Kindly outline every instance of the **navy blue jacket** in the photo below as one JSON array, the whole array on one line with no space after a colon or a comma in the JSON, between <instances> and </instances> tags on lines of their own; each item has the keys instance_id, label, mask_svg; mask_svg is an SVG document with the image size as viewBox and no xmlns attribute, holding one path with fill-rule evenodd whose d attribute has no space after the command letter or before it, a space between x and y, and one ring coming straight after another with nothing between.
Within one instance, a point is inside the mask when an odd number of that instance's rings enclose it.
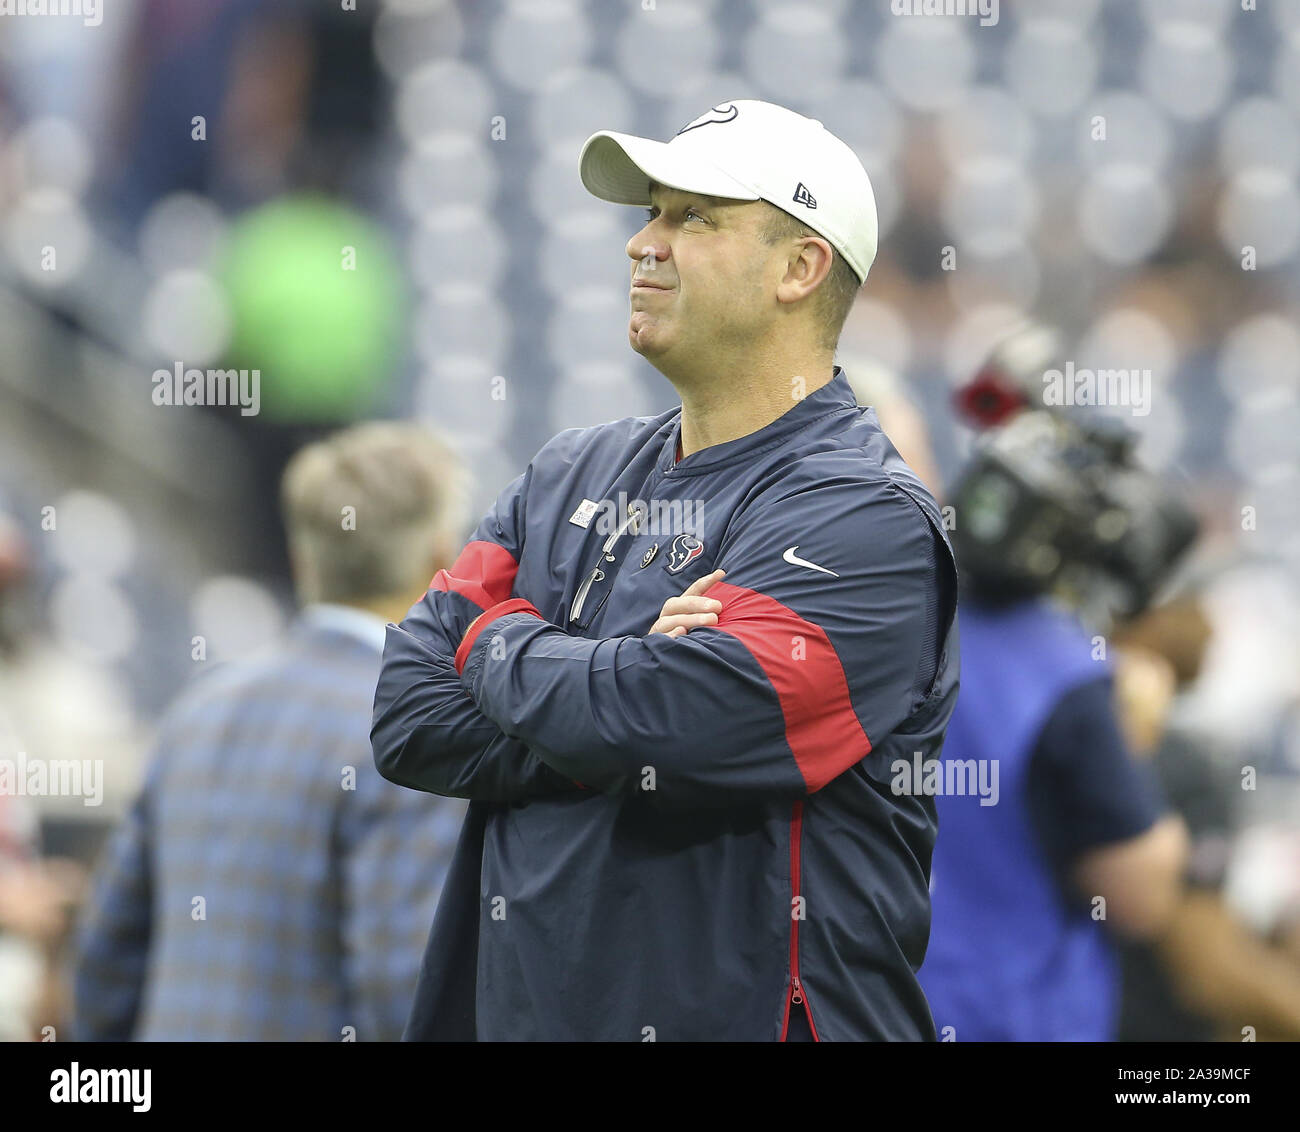
<instances>
[{"instance_id":1,"label":"navy blue jacket","mask_svg":"<svg viewBox=\"0 0 1300 1132\"><path fill-rule=\"evenodd\" d=\"M390 626L371 730L377 768L394 783L472 800L428 945L407 1038L481 1040L781 1040L801 1002L819 1040L934 1039L933 1020L916 978L930 930L928 879L936 828L934 798L892 792L893 760L938 757L957 689L954 564L936 505L836 369L833 379L760 431L677 458L681 410L559 433L504 492L450 571L441 572L401 626ZM718 623L676 638L647 634L665 601L717 567L728 572L708 593L724 604Z\"/></svg>"}]
</instances>

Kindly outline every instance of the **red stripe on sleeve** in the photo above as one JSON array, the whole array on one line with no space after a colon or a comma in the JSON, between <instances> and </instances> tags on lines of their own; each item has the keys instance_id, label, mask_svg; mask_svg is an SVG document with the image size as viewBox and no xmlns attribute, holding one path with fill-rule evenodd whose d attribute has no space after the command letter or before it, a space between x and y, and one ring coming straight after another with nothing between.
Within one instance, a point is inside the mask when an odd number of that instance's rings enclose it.
<instances>
[{"instance_id":1,"label":"red stripe on sleeve","mask_svg":"<svg viewBox=\"0 0 1300 1132\"><path fill-rule=\"evenodd\" d=\"M482 632L495 620L514 612L527 612L541 619L541 613L525 598L513 598L493 606L477 617L470 625L455 654L454 663L457 673L462 674L470 653Z\"/></svg>"},{"instance_id":2,"label":"red stripe on sleeve","mask_svg":"<svg viewBox=\"0 0 1300 1132\"><path fill-rule=\"evenodd\" d=\"M467 544L449 570L440 570L434 577L427 588L444 592L457 592L484 609L509 599L518 569L517 561L504 546L486 541L472 541Z\"/></svg>"},{"instance_id":3,"label":"red stripe on sleeve","mask_svg":"<svg viewBox=\"0 0 1300 1132\"><path fill-rule=\"evenodd\" d=\"M843 666L825 631L783 604L756 591L719 581L709 588L707 595L724 603L716 628L738 638L755 658L778 695L785 722L786 738L811 794L869 754L873 747L852 705Z\"/></svg>"}]
</instances>

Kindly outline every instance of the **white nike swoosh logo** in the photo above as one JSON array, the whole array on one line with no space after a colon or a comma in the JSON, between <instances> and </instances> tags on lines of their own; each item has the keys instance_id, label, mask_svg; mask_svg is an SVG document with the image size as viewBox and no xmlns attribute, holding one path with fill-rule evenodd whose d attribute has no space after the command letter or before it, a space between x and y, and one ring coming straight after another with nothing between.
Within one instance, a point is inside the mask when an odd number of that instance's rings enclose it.
<instances>
[{"instance_id":1,"label":"white nike swoosh logo","mask_svg":"<svg viewBox=\"0 0 1300 1132\"><path fill-rule=\"evenodd\" d=\"M782 556L784 561L791 564L806 567L833 577L840 577L837 573L828 569L799 557L794 553L799 548L797 544L786 550Z\"/></svg>"}]
</instances>

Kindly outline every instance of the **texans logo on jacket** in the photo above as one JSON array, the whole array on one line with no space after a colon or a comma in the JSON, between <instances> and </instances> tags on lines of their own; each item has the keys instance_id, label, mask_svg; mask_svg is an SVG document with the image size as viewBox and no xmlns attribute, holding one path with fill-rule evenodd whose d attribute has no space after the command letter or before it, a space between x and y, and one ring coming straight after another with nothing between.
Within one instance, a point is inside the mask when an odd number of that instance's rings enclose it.
<instances>
[{"instance_id":1,"label":"texans logo on jacket","mask_svg":"<svg viewBox=\"0 0 1300 1132\"><path fill-rule=\"evenodd\" d=\"M667 552L666 567L669 573L675 574L679 573L703 554L704 548L703 541L694 535L683 533L677 535L673 540Z\"/></svg>"}]
</instances>

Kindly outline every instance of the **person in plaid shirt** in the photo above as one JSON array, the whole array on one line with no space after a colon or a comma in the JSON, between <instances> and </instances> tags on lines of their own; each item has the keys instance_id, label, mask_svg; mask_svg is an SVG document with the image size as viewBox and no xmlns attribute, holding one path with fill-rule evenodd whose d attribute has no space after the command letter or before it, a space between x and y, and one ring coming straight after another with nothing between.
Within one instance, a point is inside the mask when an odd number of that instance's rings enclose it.
<instances>
[{"instance_id":1,"label":"person in plaid shirt","mask_svg":"<svg viewBox=\"0 0 1300 1132\"><path fill-rule=\"evenodd\" d=\"M298 452L284 475L283 499L302 611L283 643L266 656L218 668L189 687L163 719L141 791L107 847L79 933L74 981L75 1040L397 1040L409 1015L420 961L442 882L463 820L465 803L402 789L378 775L370 753L371 709L387 622L399 619L456 547L460 475L444 446L414 426L384 423L358 426ZM358 521L340 522L350 506Z\"/></svg>"}]
</instances>

